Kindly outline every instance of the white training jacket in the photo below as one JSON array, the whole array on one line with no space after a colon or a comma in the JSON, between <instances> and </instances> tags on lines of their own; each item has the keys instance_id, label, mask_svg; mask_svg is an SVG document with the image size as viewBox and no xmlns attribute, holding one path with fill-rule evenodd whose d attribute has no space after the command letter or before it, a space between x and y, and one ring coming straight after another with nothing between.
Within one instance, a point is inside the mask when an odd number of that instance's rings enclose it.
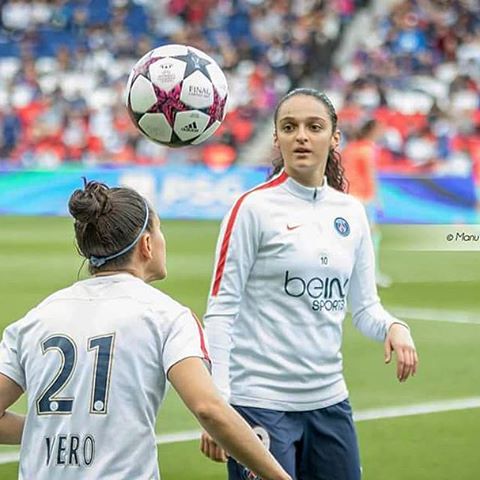
<instances>
[{"instance_id":1,"label":"white training jacket","mask_svg":"<svg viewBox=\"0 0 480 480\"><path fill-rule=\"evenodd\" d=\"M205 324L213 365L213 378L222 393L233 405L257 407L285 411L303 411L326 407L344 400L348 394L342 371L342 326L347 310L347 298L355 325L364 335L383 342L392 323L402 323L383 309L377 294L375 279L375 262L368 221L363 207L358 200L327 185L326 178L321 188L304 187L283 172L276 177L241 196L223 220L217 247L215 267L205 320Z\"/></svg>"},{"instance_id":2,"label":"white training jacket","mask_svg":"<svg viewBox=\"0 0 480 480\"><path fill-rule=\"evenodd\" d=\"M129 274L123 273L83 280L50 296L23 318L5 329L0 347L0 372L13 380L28 393L28 410L21 446L19 479L28 480L158 480L160 476L158 466L155 427L157 413L166 392L168 371L176 363L188 357L197 357L209 360L202 328L190 310L140 279Z\"/></svg>"}]
</instances>

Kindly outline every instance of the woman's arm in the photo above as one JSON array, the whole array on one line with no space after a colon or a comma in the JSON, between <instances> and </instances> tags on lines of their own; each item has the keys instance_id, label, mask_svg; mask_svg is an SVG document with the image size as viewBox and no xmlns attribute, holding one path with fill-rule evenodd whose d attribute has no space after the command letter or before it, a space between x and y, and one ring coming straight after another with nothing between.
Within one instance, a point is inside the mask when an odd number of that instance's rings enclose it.
<instances>
[{"instance_id":1,"label":"woman's arm","mask_svg":"<svg viewBox=\"0 0 480 480\"><path fill-rule=\"evenodd\" d=\"M363 334L378 341L384 341L385 357L386 364L390 362L392 350L396 352L397 360L397 377L400 381L404 381L412 374L416 373L418 358L408 325L390 314L382 307L377 291L375 279L375 259L369 226L365 212L362 207L360 213L362 221L362 234L359 246L356 252L355 264L351 276L349 294L349 301L352 313L352 320L356 328Z\"/></svg>"},{"instance_id":2,"label":"woman's arm","mask_svg":"<svg viewBox=\"0 0 480 480\"><path fill-rule=\"evenodd\" d=\"M245 199L240 198L235 204L222 223L216 249L215 264L207 310L204 319L205 329L207 334L212 362L212 376L217 387L224 398L228 399L230 394L229 377L230 352L232 347L231 334L232 325L239 312L244 289L257 255L260 241L260 225L255 209L249 198Z\"/></svg>"},{"instance_id":3,"label":"woman's arm","mask_svg":"<svg viewBox=\"0 0 480 480\"><path fill-rule=\"evenodd\" d=\"M237 460L265 480L291 480L290 476L285 472L274 458L263 445L259 438L242 418L223 399L215 387L208 372L201 359L192 357L183 360L171 367L168 373L169 380L186 405L192 412L206 431L211 435L218 444Z\"/></svg>"},{"instance_id":4,"label":"woman's arm","mask_svg":"<svg viewBox=\"0 0 480 480\"><path fill-rule=\"evenodd\" d=\"M22 394L23 390L12 380L8 377L0 373L0 444L20 444L23 431L25 417L6 411Z\"/></svg>"}]
</instances>

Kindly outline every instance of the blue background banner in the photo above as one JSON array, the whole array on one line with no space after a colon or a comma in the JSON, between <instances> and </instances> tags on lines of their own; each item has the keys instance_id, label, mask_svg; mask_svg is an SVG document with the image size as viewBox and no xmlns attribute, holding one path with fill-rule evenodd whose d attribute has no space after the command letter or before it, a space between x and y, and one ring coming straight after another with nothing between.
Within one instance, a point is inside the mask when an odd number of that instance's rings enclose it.
<instances>
[{"instance_id":1,"label":"blue background banner","mask_svg":"<svg viewBox=\"0 0 480 480\"><path fill-rule=\"evenodd\" d=\"M472 177L448 176L427 176L423 177L413 176L400 176L382 175L380 179L380 201L378 207L378 223L403 223L412 224L416 223L447 224L471 224L480 222L480 216L476 208L477 203L474 182Z\"/></svg>"},{"instance_id":2,"label":"blue background banner","mask_svg":"<svg viewBox=\"0 0 480 480\"><path fill-rule=\"evenodd\" d=\"M0 171L0 214L25 215L68 215L67 204L72 191L83 186L82 177L103 182L110 186L128 186L137 190L149 200L162 218L205 219L218 219L223 217L235 200L244 192L263 182L268 174L266 168L235 168L223 173L216 173L203 167L163 168L134 168L104 169L99 168L81 169L62 169L50 171L30 171L22 170Z\"/></svg>"},{"instance_id":3,"label":"blue background banner","mask_svg":"<svg viewBox=\"0 0 480 480\"><path fill-rule=\"evenodd\" d=\"M82 177L102 181L111 186L125 185L136 189L147 197L163 219L220 219L242 193L265 181L268 172L266 168L235 167L225 172L217 173L202 167L166 167L148 168L137 167L133 168L63 168L56 170L0 170L0 214L21 215L67 215L68 198L75 189L82 186ZM379 223L432 223L437 224L460 223L478 223L479 215L475 208L476 200L473 180L469 177L417 177L384 175L380 179L380 195L377 207Z\"/></svg>"}]
</instances>

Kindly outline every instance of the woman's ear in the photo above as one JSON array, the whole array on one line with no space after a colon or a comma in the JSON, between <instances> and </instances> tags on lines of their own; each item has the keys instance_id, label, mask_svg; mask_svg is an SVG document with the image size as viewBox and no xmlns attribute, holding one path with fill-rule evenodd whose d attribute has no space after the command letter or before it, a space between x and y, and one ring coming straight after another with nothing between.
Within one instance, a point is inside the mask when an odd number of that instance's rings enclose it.
<instances>
[{"instance_id":1,"label":"woman's ear","mask_svg":"<svg viewBox=\"0 0 480 480\"><path fill-rule=\"evenodd\" d=\"M147 259L151 259L153 254L152 241L151 236L149 232L145 232L147 233L143 234L139 242L140 252L142 256L143 257Z\"/></svg>"},{"instance_id":2,"label":"woman's ear","mask_svg":"<svg viewBox=\"0 0 480 480\"><path fill-rule=\"evenodd\" d=\"M340 130L337 129L333 134L331 140L331 148L334 150L336 150L340 144L341 134Z\"/></svg>"},{"instance_id":3,"label":"woman's ear","mask_svg":"<svg viewBox=\"0 0 480 480\"><path fill-rule=\"evenodd\" d=\"M276 149L279 149L278 137L276 131L276 129L273 134L273 144Z\"/></svg>"}]
</instances>

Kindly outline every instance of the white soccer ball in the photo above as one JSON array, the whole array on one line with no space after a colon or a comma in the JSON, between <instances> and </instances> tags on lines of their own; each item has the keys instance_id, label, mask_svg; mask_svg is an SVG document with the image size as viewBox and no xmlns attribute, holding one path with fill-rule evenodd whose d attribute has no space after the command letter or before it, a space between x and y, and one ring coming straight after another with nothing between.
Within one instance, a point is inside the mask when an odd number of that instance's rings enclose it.
<instances>
[{"instance_id":1,"label":"white soccer ball","mask_svg":"<svg viewBox=\"0 0 480 480\"><path fill-rule=\"evenodd\" d=\"M140 131L147 137L154 142L173 147L199 144L209 138L219 127L225 116L225 109L228 93L227 81L222 70L212 58L200 50L189 46L172 44L157 48L147 53L134 65L127 83L126 102L131 119Z\"/></svg>"}]
</instances>

